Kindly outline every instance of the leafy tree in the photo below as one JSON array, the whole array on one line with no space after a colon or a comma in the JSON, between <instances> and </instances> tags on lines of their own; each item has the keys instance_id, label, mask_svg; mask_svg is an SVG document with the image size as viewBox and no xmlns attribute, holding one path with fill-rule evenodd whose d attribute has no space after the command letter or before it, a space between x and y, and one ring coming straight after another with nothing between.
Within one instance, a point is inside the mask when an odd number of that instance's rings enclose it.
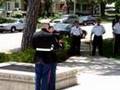
<instances>
[{"instance_id":1,"label":"leafy tree","mask_svg":"<svg viewBox=\"0 0 120 90\"><path fill-rule=\"evenodd\" d=\"M101 7L101 16L105 16L105 8L106 4L108 4L109 2L109 4L117 0L95 0L97 4L98 3L99 3Z\"/></svg>"},{"instance_id":2,"label":"leafy tree","mask_svg":"<svg viewBox=\"0 0 120 90\"><path fill-rule=\"evenodd\" d=\"M44 9L43 15L48 17L51 16L52 12L53 14L52 7L53 1L51 0L44 0L44 7L43 5Z\"/></svg>"},{"instance_id":3,"label":"leafy tree","mask_svg":"<svg viewBox=\"0 0 120 90\"><path fill-rule=\"evenodd\" d=\"M119 13L120 5L120 0L117 0L115 3L116 12Z\"/></svg>"}]
</instances>

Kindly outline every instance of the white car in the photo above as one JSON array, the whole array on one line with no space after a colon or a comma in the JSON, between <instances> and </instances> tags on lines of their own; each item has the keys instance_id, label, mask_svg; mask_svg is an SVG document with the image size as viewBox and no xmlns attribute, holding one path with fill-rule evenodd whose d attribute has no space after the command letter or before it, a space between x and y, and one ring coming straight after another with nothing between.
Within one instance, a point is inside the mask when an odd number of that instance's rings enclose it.
<instances>
[{"instance_id":1,"label":"white car","mask_svg":"<svg viewBox=\"0 0 120 90\"><path fill-rule=\"evenodd\" d=\"M11 23L6 23L0 24L0 32L7 31L15 32L16 31L22 31L24 28L25 24L25 20L23 19L18 19L16 20Z\"/></svg>"}]
</instances>

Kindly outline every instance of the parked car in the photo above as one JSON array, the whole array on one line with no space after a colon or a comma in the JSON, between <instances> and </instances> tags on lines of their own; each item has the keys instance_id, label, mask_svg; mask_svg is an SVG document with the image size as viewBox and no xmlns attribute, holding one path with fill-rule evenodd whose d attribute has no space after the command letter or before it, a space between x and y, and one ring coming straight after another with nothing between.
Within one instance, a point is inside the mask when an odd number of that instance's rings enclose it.
<instances>
[{"instance_id":1,"label":"parked car","mask_svg":"<svg viewBox=\"0 0 120 90\"><path fill-rule=\"evenodd\" d=\"M62 15L60 18L52 20L51 23L51 24L62 23L73 24L75 22L73 21L79 20L79 17L77 15L71 14L67 14L69 15Z\"/></svg>"},{"instance_id":2,"label":"parked car","mask_svg":"<svg viewBox=\"0 0 120 90\"><path fill-rule=\"evenodd\" d=\"M72 24L59 23L57 23L53 25L54 29L62 35L64 34L65 35L69 35L70 33L71 28Z\"/></svg>"},{"instance_id":3,"label":"parked car","mask_svg":"<svg viewBox=\"0 0 120 90\"><path fill-rule=\"evenodd\" d=\"M86 16L80 16L79 19L79 23L82 25L90 25L90 24L94 25L96 22L96 18L90 15Z\"/></svg>"},{"instance_id":4,"label":"parked car","mask_svg":"<svg viewBox=\"0 0 120 90\"><path fill-rule=\"evenodd\" d=\"M23 19L19 19L15 20L11 23L6 23L0 24L0 32L7 31L15 32L16 31L22 31L24 28L25 24L25 20Z\"/></svg>"}]
</instances>

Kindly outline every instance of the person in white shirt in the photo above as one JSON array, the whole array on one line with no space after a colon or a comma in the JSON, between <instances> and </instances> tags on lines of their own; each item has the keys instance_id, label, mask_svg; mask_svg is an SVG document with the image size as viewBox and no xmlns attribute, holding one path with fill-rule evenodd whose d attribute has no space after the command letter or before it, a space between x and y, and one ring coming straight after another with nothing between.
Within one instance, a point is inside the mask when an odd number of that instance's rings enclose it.
<instances>
[{"instance_id":1,"label":"person in white shirt","mask_svg":"<svg viewBox=\"0 0 120 90\"><path fill-rule=\"evenodd\" d=\"M115 39L114 44L114 52L113 52L115 56L120 52L120 20L119 18L119 22L115 24L113 28L114 30L113 29L114 41Z\"/></svg>"},{"instance_id":2,"label":"person in white shirt","mask_svg":"<svg viewBox=\"0 0 120 90\"><path fill-rule=\"evenodd\" d=\"M71 29L70 35L71 35L72 40L71 51L73 55L77 55L75 54L80 55L80 49L81 39L80 41L82 33L82 29L80 28L79 23L80 22L76 21L75 20L74 25Z\"/></svg>"},{"instance_id":3,"label":"person in white shirt","mask_svg":"<svg viewBox=\"0 0 120 90\"><path fill-rule=\"evenodd\" d=\"M97 25L94 26L91 32L91 37L90 38L92 41L92 36L94 33L94 36L92 44L92 56L95 56L96 52L96 48L98 48L99 52L99 56L100 54L102 57L103 53L103 49L102 48L103 44L103 40L102 36L105 32L105 30L103 26L101 24L101 20L99 19L97 19Z\"/></svg>"}]
</instances>

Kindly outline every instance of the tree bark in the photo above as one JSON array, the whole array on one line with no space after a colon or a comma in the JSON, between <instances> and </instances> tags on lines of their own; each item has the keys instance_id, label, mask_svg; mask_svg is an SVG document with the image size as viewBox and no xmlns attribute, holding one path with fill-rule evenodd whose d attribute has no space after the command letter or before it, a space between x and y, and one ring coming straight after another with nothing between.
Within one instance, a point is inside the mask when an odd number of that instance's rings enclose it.
<instances>
[{"instance_id":1,"label":"tree bark","mask_svg":"<svg viewBox=\"0 0 120 90\"><path fill-rule=\"evenodd\" d=\"M105 15L105 7L106 3L103 1L102 0L100 4L101 8L101 17L104 17Z\"/></svg>"},{"instance_id":2,"label":"tree bark","mask_svg":"<svg viewBox=\"0 0 120 90\"><path fill-rule=\"evenodd\" d=\"M28 6L26 19L26 23L25 27L23 31L23 35L22 39L21 50L24 50L31 47L32 46L31 41L32 43L32 38L33 34L36 30L37 21L38 13L40 5L41 0L28 0Z\"/></svg>"}]
</instances>

